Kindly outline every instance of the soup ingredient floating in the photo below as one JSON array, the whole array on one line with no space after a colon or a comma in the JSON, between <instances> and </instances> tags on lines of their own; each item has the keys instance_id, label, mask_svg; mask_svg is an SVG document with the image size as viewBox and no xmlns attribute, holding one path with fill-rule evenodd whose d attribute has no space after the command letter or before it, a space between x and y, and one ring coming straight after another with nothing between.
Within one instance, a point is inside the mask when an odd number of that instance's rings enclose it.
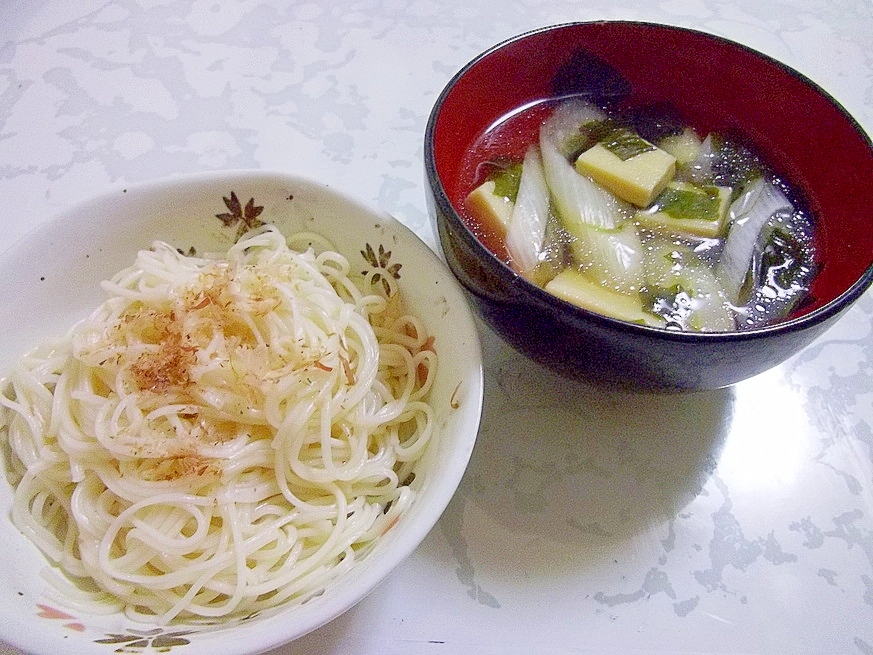
<instances>
[{"instance_id":1,"label":"soup ingredient floating","mask_svg":"<svg viewBox=\"0 0 873 655\"><path fill-rule=\"evenodd\" d=\"M693 128L683 124L668 107L654 105L609 112L587 101L573 98L557 102L540 126L537 142L528 145L522 161L500 154L501 130L513 136L513 116L485 137L490 156L476 165L481 177L467 197L466 210L487 234L496 234L508 263L520 274L563 300L608 316L655 327L682 330L717 332L758 327L782 319L803 300L815 271L814 229L811 219L798 202L789 200L790 191L752 151L715 133L701 138ZM541 105L525 111L543 111Z\"/></svg>"},{"instance_id":2,"label":"soup ingredient floating","mask_svg":"<svg viewBox=\"0 0 873 655\"><path fill-rule=\"evenodd\" d=\"M353 274L346 259L314 234L285 237L271 225L246 233L223 257L185 255L163 242L139 253L134 265L103 284L109 298L62 340L30 351L3 382L0 398L0 431L10 447L15 490L12 520L74 584L60 584L72 603L101 604L147 622L245 616L287 601L306 601L351 567L393 526L414 497L409 482L433 432L433 412L427 401L437 362L433 344L420 320L403 312L398 291Z\"/></svg>"}]
</instances>

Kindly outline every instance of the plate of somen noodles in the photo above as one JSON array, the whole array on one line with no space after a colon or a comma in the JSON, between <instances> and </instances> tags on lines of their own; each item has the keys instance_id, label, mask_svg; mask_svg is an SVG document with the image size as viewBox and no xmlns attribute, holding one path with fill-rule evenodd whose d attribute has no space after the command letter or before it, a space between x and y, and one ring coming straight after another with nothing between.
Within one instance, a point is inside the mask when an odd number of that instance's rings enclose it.
<instances>
[{"instance_id":1,"label":"plate of somen noodles","mask_svg":"<svg viewBox=\"0 0 873 655\"><path fill-rule=\"evenodd\" d=\"M0 333L0 445L3 449L3 478L0 482L0 546L6 561L0 573L0 639L32 653L169 652L183 654L260 653L311 631L352 607L418 546L442 514L462 478L476 438L482 407L482 363L476 326L458 284L431 249L398 221L313 180L260 171L226 171L122 188L70 209L0 253Z\"/></svg>"}]
</instances>

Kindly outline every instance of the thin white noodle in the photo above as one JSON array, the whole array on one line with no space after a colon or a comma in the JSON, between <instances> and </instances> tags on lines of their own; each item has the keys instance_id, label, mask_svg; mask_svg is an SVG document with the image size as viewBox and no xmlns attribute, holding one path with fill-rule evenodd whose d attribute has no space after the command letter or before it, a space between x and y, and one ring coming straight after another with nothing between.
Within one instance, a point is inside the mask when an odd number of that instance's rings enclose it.
<instances>
[{"instance_id":1,"label":"thin white noodle","mask_svg":"<svg viewBox=\"0 0 873 655\"><path fill-rule=\"evenodd\" d=\"M12 520L71 581L52 584L74 604L102 603L106 612L120 606L132 618L162 623L247 615L287 601L304 602L363 557L415 497L407 481L433 433L434 416L427 400L438 358L422 322L401 312L396 283L354 278L348 261L318 235L298 234L288 239L269 226L243 236L223 257L187 257L163 242L139 253L135 264L104 283L107 299L60 342L32 350L0 384L0 430L11 453L10 481L15 485Z\"/></svg>"}]
</instances>

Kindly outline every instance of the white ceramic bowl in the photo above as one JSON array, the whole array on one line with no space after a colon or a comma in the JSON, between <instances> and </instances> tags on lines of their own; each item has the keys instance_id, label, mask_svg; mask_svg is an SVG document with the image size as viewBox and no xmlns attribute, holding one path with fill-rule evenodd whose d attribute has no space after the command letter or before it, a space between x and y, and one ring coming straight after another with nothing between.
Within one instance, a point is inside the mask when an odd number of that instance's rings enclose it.
<instances>
[{"instance_id":1,"label":"white ceramic bowl","mask_svg":"<svg viewBox=\"0 0 873 655\"><path fill-rule=\"evenodd\" d=\"M424 320L434 339L440 359L431 399L436 411L437 433L412 484L418 491L415 502L370 554L319 596L304 603L280 607L252 618L209 625L160 627L132 622L120 614L86 615L63 608L39 574L50 566L40 552L8 520L13 489L0 478L0 549L4 560L0 572L0 639L30 653L113 653L122 648L187 655L259 653L298 637L331 620L357 603L418 546L439 518L459 484L474 445L481 413L483 387L480 345L471 312L452 275L438 257L408 229L388 215L374 211L328 187L306 179L256 171L230 171L175 179L120 189L66 211L0 254L0 377L26 350L52 337L62 335L103 299L99 282L132 263L136 252L159 238L184 249L194 245L199 252L227 249L238 228L225 226L215 215L227 212L223 199L234 192L243 205L251 198L264 209L258 218L275 224L286 233L310 229L326 236L355 265L368 266L361 253L369 243L377 251L380 244L392 253L390 264L402 263L398 284L409 309Z\"/></svg>"}]
</instances>

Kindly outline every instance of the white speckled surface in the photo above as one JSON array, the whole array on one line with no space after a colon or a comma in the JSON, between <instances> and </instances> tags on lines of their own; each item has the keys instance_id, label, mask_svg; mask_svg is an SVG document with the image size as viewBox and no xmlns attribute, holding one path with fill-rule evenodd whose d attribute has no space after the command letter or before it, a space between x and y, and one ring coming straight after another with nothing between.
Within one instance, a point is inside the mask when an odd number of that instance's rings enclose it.
<instances>
[{"instance_id":1,"label":"white speckled surface","mask_svg":"<svg viewBox=\"0 0 873 655\"><path fill-rule=\"evenodd\" d=\"M441 521L419 549L375 593L342 617L271 655L333 654L382 655L577 653L873 653L873 297L868 293L828 334L785 365L728 390L674 397L584 392L524 361L484 328L487 394L480 440L464 481ZM7 0L0 8L0 196L4 204L0 250L71 204L125 184L183 173L232 168L266 168L318 178L396 216L436 247L425 208L422 139L428 112L443 86L462 65L488 46L528 29L571 20L630 19L672 23L716 33L756 48L800 70L835 96L869 132L873 132L873 7L869 0L666 0L503 0L409 0L310 2L247 0Z\"/></svg>"}]
</instances>

